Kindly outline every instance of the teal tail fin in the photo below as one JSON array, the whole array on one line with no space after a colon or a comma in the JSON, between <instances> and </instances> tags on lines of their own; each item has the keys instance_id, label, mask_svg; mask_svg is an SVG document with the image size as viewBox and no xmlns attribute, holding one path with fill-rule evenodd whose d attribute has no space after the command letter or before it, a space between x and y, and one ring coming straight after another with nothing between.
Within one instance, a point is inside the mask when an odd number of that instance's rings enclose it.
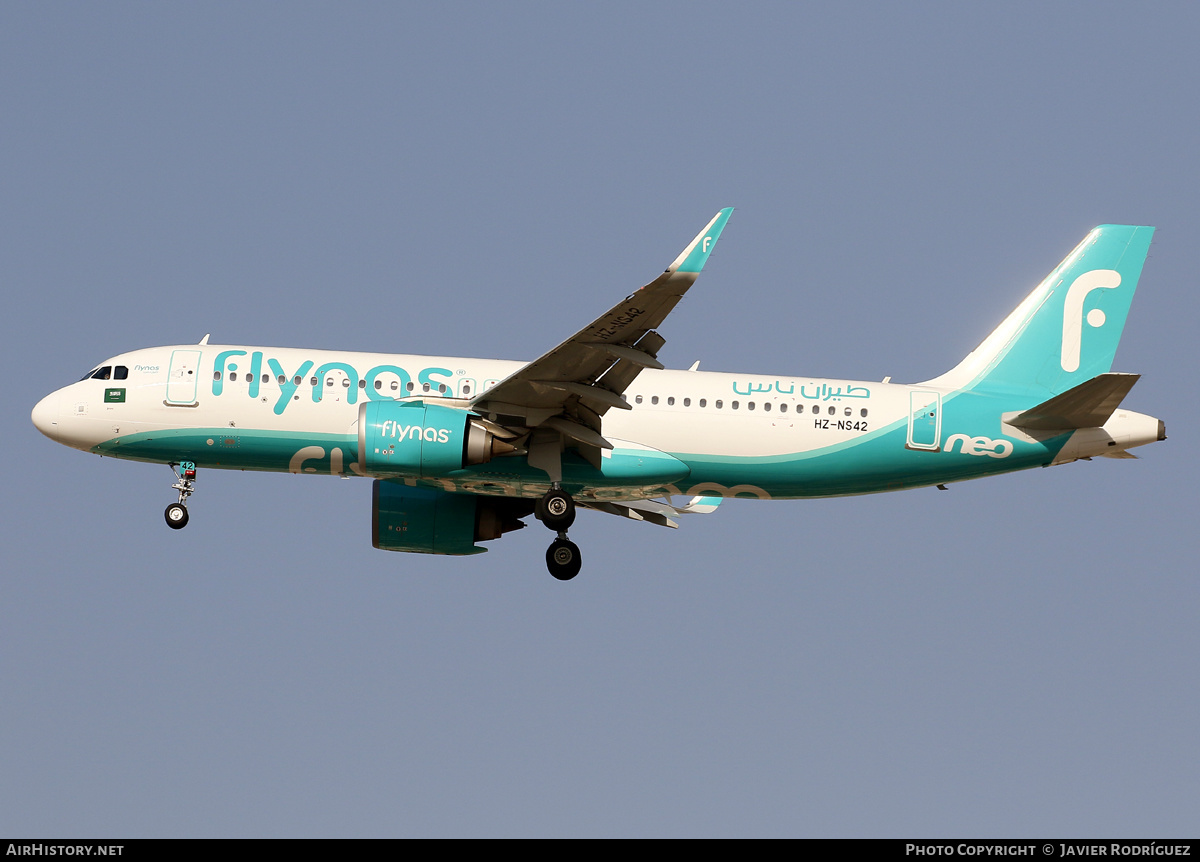
<instances>
[{"instance_id":1,"label":"teal tail fin","mask_svg":"<svg viewBox=\"0 0 1200 862\"><path fill-rule=\"evenodd\" d=\"M1155 228L1142 226L1103 225L1094 229L983 342L952 370L926 384L953 389L969 389L1026 395L1041 399L1058 395L1110 370Z\"/></svg>"}]
</instances>

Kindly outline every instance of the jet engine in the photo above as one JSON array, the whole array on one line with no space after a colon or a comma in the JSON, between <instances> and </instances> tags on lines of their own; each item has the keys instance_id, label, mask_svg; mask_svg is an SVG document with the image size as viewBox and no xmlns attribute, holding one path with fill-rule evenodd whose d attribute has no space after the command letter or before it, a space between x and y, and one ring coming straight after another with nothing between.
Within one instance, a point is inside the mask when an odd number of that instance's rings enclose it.
<instances>
[{"instance_id":1,"label":"jet engine","mask_svg":"<svg viewBox=\"0 0 1200 862\"><path fill-rule=\"evenodd\" d=\"M358 429L358 463L365 474L382 477L429 477L442 476L465 467L489 462L494 456L515 451L515 447L495 435L480 418L462 409L421 402L369 401L360 406Z\"/></svg>"},{"instance_id":2,"label":"jet engine","mask_svg":"<svg viewBox=\"0 0 1200 862\"><path fill-rule=\"evenodd\" d=\"M422 487L409 487L399 482L377 479L373 484L372 535L373 547L384 550L451 555L467 555L485 552L488 548L478 547L475 542L499 538L502 534L526 526L518 519L533 512L533 501L458 494Z\"/></svg>"}]
</instances>

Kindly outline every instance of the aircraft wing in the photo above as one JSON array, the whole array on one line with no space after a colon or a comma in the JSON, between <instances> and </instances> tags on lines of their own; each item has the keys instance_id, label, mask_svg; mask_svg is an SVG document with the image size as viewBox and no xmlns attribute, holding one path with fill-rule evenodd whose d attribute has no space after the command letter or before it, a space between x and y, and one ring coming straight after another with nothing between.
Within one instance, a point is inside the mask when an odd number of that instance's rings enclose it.
<instances>
[{"instance_id":1,"label":"aircraft wing","mask_svg":"<svg viewBox=\"0 0 1200 862\"><path fill-rule=\"evenodd\" d=\"M508 428L540 429L538 436L545 442L552 433L556 445L575 448L596 467L600 467L600 449L613 447L602 437L601 418L610 408L631 409L620 396L643 368L662 369L656 357L665 340L655 331L698 276L733 210L722 208L660 276L621 301L583 329L472 400L471 409Z\"/></svg>"}]
</instances>

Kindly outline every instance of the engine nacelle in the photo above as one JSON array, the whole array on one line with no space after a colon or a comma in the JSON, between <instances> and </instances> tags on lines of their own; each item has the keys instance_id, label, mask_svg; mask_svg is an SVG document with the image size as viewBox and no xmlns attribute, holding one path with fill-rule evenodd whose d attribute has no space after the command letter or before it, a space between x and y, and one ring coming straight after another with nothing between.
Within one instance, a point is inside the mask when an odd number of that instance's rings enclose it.
<instances>
[{"instance_id":1,"label":"engine nacelle","mask_svg":"<svg viewBox=\"0 0 1200 862\"><path fill-rule=\"evenodd\" d=\"M358 463L365 474L375 476L431 477L442 476L465 467L489 462L495 454L513 450L512 446L497 438L474 416L465 410L422 402L368 401L360 407L358 430Z\"/></svg>"},{"instance_id":2,"label":"engine nacelle","mask_svg":"<svg viewBox=\"0 0 1200 862\"><path fill-rule=\"evenodd\" d=\"M524 501L450 493L435 489L406 486L398 482L377 479L373 484L372 539L374 548L394 551L454 555L467 555L485 552L486 548L478 547L473 543L498 538L503 533L526 526L518 519L532 512L533 505Z\"/></svg>"}]
</instances>

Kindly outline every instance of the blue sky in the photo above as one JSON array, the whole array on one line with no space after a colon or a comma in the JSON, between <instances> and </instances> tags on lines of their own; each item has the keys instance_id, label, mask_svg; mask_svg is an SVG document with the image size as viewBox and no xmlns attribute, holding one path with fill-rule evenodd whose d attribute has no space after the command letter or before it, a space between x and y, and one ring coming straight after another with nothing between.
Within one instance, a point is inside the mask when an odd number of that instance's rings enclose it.
<instances>
[{"instance_id":1,"label":"blue sky","mask_svg":"<svg viewBox=\"0 0 1200 862\"><path fill-rule=\"evenodd\" d=\"M0 246L9 458L1 498L0 833L65 836L758 836L1172 836L1195 833L1200 777L1196 550L1197 304L1190 264L1197 234L1197 10L1194 4L696 4L5 4L0 7ZM729 504L675 532L586 512L572 530L586 563L575 582L558 584L543 570L546 531L535 524L469 559L390 554L371 549L369 482L203 471L185 532L168 531L160 513L172 496L168 468L88 457L45 440L28 420L34 402L109 356L132 348L192 340L531 359L660 272L714 212L738 207L701 279L663 328L667 366L916 381L944 371L969 351L1096 223L1158 226L1114 369L1144 374L1125 404L1165 419L1170 438L1133 461L1100 460L932 490L828 501Z\"/></svg>"}]
</instances>

